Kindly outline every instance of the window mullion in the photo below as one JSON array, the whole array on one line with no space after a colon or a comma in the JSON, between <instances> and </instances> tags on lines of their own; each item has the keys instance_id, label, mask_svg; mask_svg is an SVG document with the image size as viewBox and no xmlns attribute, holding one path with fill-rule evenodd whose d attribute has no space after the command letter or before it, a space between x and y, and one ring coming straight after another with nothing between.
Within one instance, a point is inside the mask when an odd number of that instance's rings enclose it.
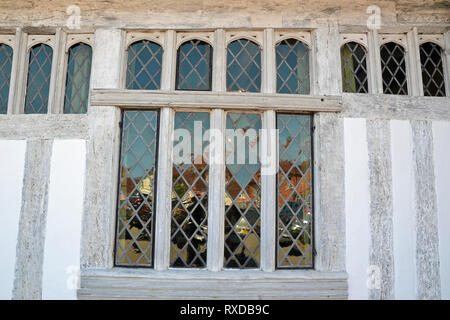
<instances>
[{"instance_id":1,"label":"window mullion","mask_svg":"<svg viewBox=\"0 0 450 320\"><path fill-rule=\"evenodd\" d=\"M168 30L165 35L165 39L163 55L162 63L161 86L161 90L166 91L175 90L175 80L176 58L176 32L173 30Z\"/></svg>"},{"instance_id":2,"label":"window mullion","mask_svg":"<svg viewBox=\"0 0 450 320\"><path fill-rule=\"evenodd\" d=\"M224 252L224 227L225 205L225 114L223 109L215 109L211 111L210 120L210 148L209 163L208 218L207 269L213 271L219 271L223 268Z\"/></svg>"},{"instance_id":3,"label":"window mullion","mask_svg":"<svg viewBox=\"0 0 450 320\"><path fill-rule=\"evenodd\" d=\"M226 90L226 44L225 31L222 29L217 29L214 36L215 44L213 50L213 56L212 79L212 91L216 91L225 92Z\"/></svg>"},{"instance_id":4,"label":"window mullion","mask_svg":"<svg viewBox=\"0 0 450 320\"><path fill-rule=\"evenodd\" d=\"M450 97L450 31L448 31L444 33L443 59L443 66L445 78L445 85L446 93L447 97Z\"/></svg>"},{"instance_id":5,"label":"window mullion","mask_svg":"<svg viewBox=\"0 0 450 320\"><path fill-rule=\"evenodd\" d=\"M276 93L276 76L275 57L274 34L274 29L265 29L263 36L262 64L262 93Z\"/></svg>"},{"instance_id":6,"label":"window mullion","mask_svg":"<svg viewBox=\"0 0 450 320\"><path fill-rule=\"evenodd\" d=\"M63 49L63 39L65 40L62 29L58 28L55 35L54 40L53 52L52 59L50 80L48 101L47 110L48 114L58 113L62 113L58 109L59 106L57 105L59 93L58 91L60 87L60 81L57 81L58 73L60 69L58 66L59 62L59 58Z\"/></svg>"},{"instance_id":7,"label":"window mullion","mask_svg":"<svg viewBox=\"0 0 450 320\"><path fill-rule=\"evenodd\" d=\"M154 233L155 244L154 251L154 268L159 271L167 270L170 262L171 212L172 174L173 144L174 110L170 108L162 108L160 112L159 127L159 141L156 184L156 215Z\"/></svg>"},{"instance_id":8,"label":"window mullion","mask_svg":"<svg viewBox=\"0 0 450 320\"><path fill-rule=\"evenodd\" d=\"M261 269L264 271L274 271L276 267L275 263L276 247L276 205L277 201L276 194L276 175L278 166L277 147L276 122L276 114L274 110L264 112L262 121L261 150Z\"/></svg>"},{"instance_id":9,"label":"window mullion","mask_svg":"<svg viewBox=\"0 0 450 320\"><path fill-rule=\"evenodd\" d=\"M415 27L413 30L407 33L407 53L409 64L409 74L408 78L410 81L410 90L409 94L413 96L424 96L422 81L421 65L419 47L417 28Z\"/></svg>"},{"instance_id":10,"label":"window mullion","mask_svg":"<svg viewBox=\"0 0 450 320\"><path fill-rule=\"evenodd\" d=\"M369 92L374 94L379 93L383 93L383 87L381 71L380 46L379 41L378 34L376 30L372 30L368 32L368 68L369 86L370 84Z\"/></svg>"}]
</instances>

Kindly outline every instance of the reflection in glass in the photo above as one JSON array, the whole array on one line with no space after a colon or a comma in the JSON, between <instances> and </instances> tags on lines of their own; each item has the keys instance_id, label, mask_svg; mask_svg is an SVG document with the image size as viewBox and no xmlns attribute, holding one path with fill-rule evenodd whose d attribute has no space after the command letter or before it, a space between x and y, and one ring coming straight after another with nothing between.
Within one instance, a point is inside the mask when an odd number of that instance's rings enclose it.
<instances>
[{"instance_id":1,"label":"reflection in glass","mask_svg":"<svg viewBox=\"0 0 450 320\"><path fill-rule=\"evenodd\" d=\"M392 94L407 95L408 93L405 60L405 52L404 48L400 45L393 42L390 42L385 44L380 47L381 62L382 68L383 93L388 94Z\"/></svg>"},{"instance_id":2,"label":"reflection in glass","mask_svg":"<svg viewBox=\"0 0 450 320\"><path fill-rule=\"evenodd\" d=\"M304 268L313 266L312 255L312 186L311 179L312 173L311 162L311 115L289 115L277 114L277 126L279 130L279 161L278 184L278 249L277 268Z\"/></svg>"},{"instance_id":3,"label":"reflection in glass","mask_svg":"<svg viewBox=\"0 0 450 320\"><path fill-rule=\"evenodd\" d=\"M302 94L309 94L310 90L309 59L309 50L307 46L298 40L292 39L286 39L277 44L276 49L277 77L277 93Z\"/></svg>"},{"instance_id":4,"label":"reflection in glass","mask_svg":"<svg viewBox=\"0 0 450 320\"><path fill-rule=\"evenodd\" d=\"M172 212L170 258L170 267L195 267L199 268L206 267L207 233L208 191L208 181L209 167L207 163L208 154L206 153L207 141L203 142L203 137L209 129L209 113L203 112L176 112L175 117L175 128L172 194Z\"/></svg>"},{"instance_id":5,"label":"reflection in glass","mask_svg":"<svg viewBox=\"0 0 450 320\"><path fill-rule=\"evenodd\" d=\"M6 114L7 110L9 94L10 82L12 61L13 55L13 51L11 47L5 44L0 43L0 114Z\"/></svg>"},{"instance_id":6,"label":"reflection in glass","mask_svg":"<svg viewBox=\"0 0 450 320\"><path fill-rule=\"evenodd\" d=\"M355 42L348 42L343 45L341 49L341 63L343 86L343 92L358 93L368 93L368 85L366 61L366 52L365 48L361 45Z\"/></svg>"},{"instance_id":7,"label":"reflection in glass","mask_svg":"<svg viewBox=\"0 0 450 320\"><path fill-rule=\"evenodd\" d=\"M127 65L126 88L129 89L154 90L160 88L162 61L163 50L162 50L161 46L153 42L147 40L143 40L131 44L128 48L128 60Z\"/></svg>"},{"instance_id":8,"label":"reflection in glass","mask_svg":"<svg viewBox=\"0 0 450 320\"><path fill-rule=\"evenodd\" d=\"M37 44L30 49L29 60L26 95L25 100L25 113L27 114L36 113L43 114L47 113L49 91L51 72L53 51L50 46L43 44Z\"/></svg>"},{"instance_id":9,"label":"reflection in glass","mask_svg":"<svg viewBox=\"0 0 450 320\"><path fill-rule=\"evenodd\" d=\"M420 55L422 71L423 88L425 96L446 96L445 85L445 80L443 69L443 51L441 47L436 44L429 42L427 42L420 45Z\"/></svg>"},{"instance_id":10,"label":"reflection in glass","mask_svg":"<svg viewBox=\"0 0 450 320\"><path fill-rule=\"evenodd\" d=\"M240 39L232 42L228 45L227 54L227 91L254 92L260 92L261 82L261 49L257 44L245 39Z\"/></svg>"},{"instance_id":11,"label":"reflection in glass","mask_svg":"<svg viewBox=\"0 0 450 320\"><path fill-rule=\"evenodd\" d=\"M154 199L156 143L157 131L157 111L124 111L120 167L120 186L118 204L116 255L116 265L145 265L150 267L153 263L152 255L153 233L153 215L155 207Z\"/></svg>"},{"instance_id":12,"label":"reflection in glass","mask_svg":"<svg viewBox=\"0 0 450 320\"><path fill-rule=\"evenodd\" d=\"M177 81L176 90L211 90L211 81L212 75L211 71L212 55L212 47L205 42L198 40L192 40L182 44L178 50Z\"/></svg>"},{"instance_id":13,"label":"reflection in glass","mask_svg":"<svg viewBox=\"0 0 450 320\"><path fill-rule=\"evenodd\" d=\"M66 85L64 104L64 113L69 114L81 114L87 112L91 67L92 55L92 48L88 45L83 43L79 43L72 46L69 50Z\"/></svg>"},{"instance_id":14,"label":"reflection in glass","mask_svg":"<svg viewBox=\"0 0 450 320\"><path fill-rule=\"evenodd\" d=\"M227 130L226 141L226 155L227 161L226 165L225 222L224 268L258 268L260 264L260 184L261 180L260 173L260 163L257 156L259 145L259 131L261 127L261 119L259 114L244 114L228 113L226 123ZM245 137L244 143L239 143L239 139L236 135L237 128Z\"/></svg>"}]
</instances>

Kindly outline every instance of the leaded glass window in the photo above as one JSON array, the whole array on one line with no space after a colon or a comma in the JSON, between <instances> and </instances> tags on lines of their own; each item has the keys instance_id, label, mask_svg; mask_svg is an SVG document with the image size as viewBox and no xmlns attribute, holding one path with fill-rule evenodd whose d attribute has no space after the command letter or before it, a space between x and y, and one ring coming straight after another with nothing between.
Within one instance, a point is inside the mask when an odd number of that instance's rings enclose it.
<instances>
[{"instance_id":1,"label":"leaded glass window","mask_svg":"<svg viewBox=\"0 0 450 320\"><path fill-rule=\"evenodd\" d=\"M279 131L279 160L278 183L278 200L277 211L278 223L277 268L313 268L312 213L313 204L312 189L312 161L311 138L311 115L297 115L277 114L277 127Z\"/></svg>"},{"instance_id":2,"label":"leaded glass window","mask_svg":"<svg viewBox=\"0 0 450 320\"><path fill-rule=\"evenodd\" d=\"M277 44L276 49L277 79L277 93L303 94L310 94L309 51L308 47L300 41L293 39L286 39Z\"/></svg>"},{"instance_id":3,"label":"leaded glass window","mask_svg":"<svg viewBox=\"0 0 450 320\"><path fill-rule=\"evenodd\" d=\"M361 45L355 42L349 42L344 44L341 48L341 66L342 72L343 92L358 93L368 93L368 81L366 60L367 52L365 48Z\"/></svg>"},{"instance_id":4,"label":"leaded glass window","mask_svg":"<svg viewBox=\"0 0 450 320\"><path fill-rule=\"evenodd\" d=\"M204 91L211 90L212 72L212 48L208 43L198 40L193 40L183 43L178 50L177 68L176 89L179 90L202 90Z\"/></svg>"},{"instance_id":5,"label":"leaded glass window","mask_svg":"<svg viewBox=\"0 0 450 320\"><path fill-rule=\"evenodd\" d=\"M132 89L151 90L160 89L162 65L162 59L163 51L161 46L153 41L143 40L131 44L128 48L127 75L126 78L126 89Z\"/></svg>"},{"instance_id":6,"label":"leaded glass window","mask_svg":"<svg viewBox=\"0 0 450 320\"><path fill-rule=\"evenodd\" d=\"M123 111L123 125L120 164L120 180L118 204L116 255L116 265L130 265L135 266L142 265L153 266L153 232L155 205L155 187L158 114L156 111Z\"/></svg>"},{"instance_id":7,"label":"leaded glass window","mask_svg":"<svg viewBox=\"0 0 450 320\"><path fill-rule=\"evenodd\" d=\"M261 166L258 158L259 140L259 131L261 127L261 118L259 114L249 113L228 113L226 119L226 162L225 185L225 233L224 268L258 268L260 264L260 227L261 221L260 217L261 193Z\"/></svg>"},{"instance_id":8,"label":"leaded glass window","mask_svg":"<svg viewBox=\"0 0 450 320\"><path fill-rule=\"evenodd\" d=\"M11 73L12 60L13 56L13 51L11 47L5 44L0 43L0 114L6 114L7 110L9 94L10 83Z\"/></svg>"},{"instance_id":9,"label":"leaded glass window","mask_svg":"<svg viewBox=\"0 0 450 320\"><path fill-rule=\"evenodd\" d=\"M407 95L408 91L406 71L405 54L405 50L402 46L398 44L393 42L388 42L390 43L383 44L380 49L382 72L383 89L383 93L388 94L392 94Z\"/></svg>"},{"instance_id":10,"label":"leaded glass window","mask_svg":"<svg viewBox=\"0 0 450 320\"><path fill-rule=\"evenodd\" d=\"M174 150L173 167L171 236L170 267L196 267L201 268L206 267L207 239L208 185L209 167L207 163L208 156L207 152L209 128L209 113L203 112L177 112L175 116L174 135Z\"/></svg>"},{"instance_id":11,"label":"leaded glass window","mask_svg":"<svg viewBox=\"0 0 450 320\"><path fill-rule=\"evenodd\" d=\"M25 113L27 114L36 113L43 114L47 113L48 103L51 72L53 52L52 48L49 46L41 43L34 46L30 49L29 57L29 61L25 102Z\"/></svg>"},{"instance_id":12,"label":"leaded glass window","mask_svg":"<svg viewBox=\"0 0 450 320\"><path fill-rule=\"evenodd\" d=\"M420 45L420 55L422 71L423 88L425 96L446 96L445 88L445 84L443 68L443 51L441 47L431 42L427 42Z\"/></svg>"},{"instance_id":13,"label":"leaded glass window","mask_svg":"<svg viewBox=\"0 0 450 320\"><path fill-rule=\"evenodd\" d=\"M88 45L83 43L79 43L74 45L69 49L66 81L66 85L64 103L64 113L82 114L87 112L90 79L92 55L92 48Z\"/></svg>"},{"instance_id":14,"label":"leaded glass window","mask_svg":"<svg viewBox=\"0 0 450 320\"><path fill-rule=\"evenodd\" d=\"M260 92L261 86L261 50L259 46L253 42L246 39L239 39L229 43L227 51L227 91L254 92Z\"/></svg>"}]
</instances>

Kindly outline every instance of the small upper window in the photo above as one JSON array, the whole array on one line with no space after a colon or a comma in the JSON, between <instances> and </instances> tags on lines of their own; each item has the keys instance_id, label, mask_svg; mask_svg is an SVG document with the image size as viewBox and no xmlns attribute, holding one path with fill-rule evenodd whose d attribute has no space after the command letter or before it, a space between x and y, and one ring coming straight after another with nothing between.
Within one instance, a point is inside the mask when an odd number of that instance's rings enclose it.
<instances>
[{"instance_id":1,"label":"small upper window","mask_svg":"<svg viewBox=\"0 0 450 320\"><path fill-rule=\"evenodd\" d=\"M212 48L208 43L198 40L192 40L184 43L178 49L176 89L179 90L202 90L206 91L211 90L212 72L211 64L212 62Z\"/></svg>"},{"instance_id":2,"label":"small upper window","mask_svg":"<svg viewBox=\"0 0 450 320\"><path fill-rule=\"evenodd\" d=\"M277 92L280 93L303 94L310 94L310 89L309 57L309 50L307 46L298 40L292 39L286 39L277 44L276 49L277 79Z\"/></svg>"},{"instance_id":3,"label":"small upper window","mask_svg":"<svg viewBox=\"0 0 450 320\"><path fill-rule=\"evenodd\" d=\"M25 101L25 114L38 113L43 114L47 113L48 106L49 90L51 74L53 51L51 47L42 43L34 46L30 49L26 96Z\"/></svg>"},{"instance_id":4,"label":"small upper window","mask_svg":"<svg viewBox=\"0 0 450 320\"><path fill-rule=\"evenodd\" d=\"M134 89L151 90L160 89L163 50L157 43L146 40L142 40L131 44L128 48L128 60L127 65L126 88L129 89Z\"/></svg>"},{"instance_id":5,"label":"small upper window","mask_svg":"<svg viewBox=\"0 0 450 320\"><path fill-rule=\"evenodd\" d=\"M443 51L441 47L431 42L427 42L420 45L420 53L422 72L423 88L425 96L446 96L445 88L445 84L442 59Z\"/></svg>"},{"instance_id":6,"label":"small upper window","mask_svg":"<svg viewBox=\"0 0 450 320\"><path fill-rule=\"evenodd\" d=\"M229 43L227 51L227 91L256 92L260 92L261 86L261 50L259 46L253 42L245 39L239 39Z\"/></svg>"},{"instance_id":7,"label":"small upper window","mask_svg":"<svg viewBox=\"0 0 450 320\"><path fill-rule=\"evenodd\" d=\"M12 60L13 55L13 51L11 47L5 44L0 43L0 114L7 114L7 109L9 93L11 72Z\"/></svg>"},{"instance_id":8,"label":"small upper window","mask_svg":"<svg viewBox=\"0 0 450 320\"><path fill-rule=\"evenodd\" d=\"M392 42L387 43L382 45L380 49L382 72L383 89L383 93L387 94L391 94L408 95L408 89L406 72L405 55L405 49L400 45L396 43Z\"/></svg>"},{"instance_id":9,"label":"small upper window","mask_svg":"<svg viewBox=\"0 0 450 320\"><path fill-rule=\"evenodd\" d=\"M341 64L342 74L343 92L358 93L368 93L368 81L366 59L367 53L365 48L361 45L355 42L349 42L344 44L341 48Z\"/></svg>"},{"instance_id":10,"label":"small upper window","mask_svg":"<svg viewBox=\"0 0 450 320\"><path fill-rule=\"evenodd\" d=\"M92 48L88 45L83 43L79 43L72 46L69 50L67 73L65 94L64 103L64 113L70 113L79 114L87 112L91 67L92 55Z\"/></svg>"}]
</instances>

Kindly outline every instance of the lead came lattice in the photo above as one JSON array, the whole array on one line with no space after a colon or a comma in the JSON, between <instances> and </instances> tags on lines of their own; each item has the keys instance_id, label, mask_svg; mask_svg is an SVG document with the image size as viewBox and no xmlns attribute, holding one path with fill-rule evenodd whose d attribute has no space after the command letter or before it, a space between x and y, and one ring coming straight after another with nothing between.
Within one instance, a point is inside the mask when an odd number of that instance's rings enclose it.
<instances>
[{"instance_id":1,"label":"lead came lattice","mask_svg":"<svg viewBox=\"0 0 450 320\"><path fill-rule=\"evenodd\" d=\"M0 114L6 114L7 110L9 94L11 71L13 52L12 48L5 44L0 43Z\"/></svg>"},{"instance_id":2,"label":"lead came lattice","mask_svg":"<svg viewBox=\"0 0 450 320\"><path fill-rule=\"evenodd\" d=\"M405 60L405 52L404 48L400 45L393 42L389 42L381 46L380 50L382 69L383 93L388 94L392 94L407 95L408 93Z\"/></svg>"},{"instance_id":3,"label":"lead came lattice","mask_svg":"<svg viewBox=\"0 0 450 320\"><path fill-rule=\"evenodd\" d=\"M420 45L420 53L422 73L424 96L446 96L445 88L445 84L442 59L443 51L441 47L431 42L427 42Z\"/></svg>"}]
</instances>

